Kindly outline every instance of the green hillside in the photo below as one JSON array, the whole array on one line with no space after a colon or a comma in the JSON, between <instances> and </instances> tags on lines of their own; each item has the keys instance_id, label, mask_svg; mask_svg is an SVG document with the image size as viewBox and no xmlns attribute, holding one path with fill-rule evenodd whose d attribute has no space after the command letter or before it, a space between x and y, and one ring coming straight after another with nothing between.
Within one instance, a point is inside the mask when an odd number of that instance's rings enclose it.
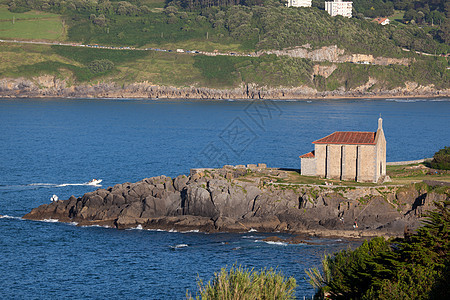
<instances>
[{"instance_id":1,"label":"green hillside","mask_svg":"<svg viewBox=\"0 0 450 300\"><path fill-rule=\"evenodd\" d=\"M450 81L449 73L446 69L447 63L446 58L434 57L424 57L408 66L395 65L389 66L365 65L347 63L337 64L337 69L327 78L313 75L313 65L330 66L327 62L319 63L304 59L283 56L265 55L258 57L249 57L221 56L213 57L202 55L179 54L166 52L98 49L94 48L22 44L2 44L0 55L4 63L0 64L0 78L34 77L51 73L61 79L67 79L72 83L96 82L101 81L123 83L148 81L158 85L187 86L204 86L220 88L236 87L245 84L273 87L283 86L287 87L308 86L321 90L333 90L343 87L347 90L363 84L371 78L378 80L372 89L403 87L405 82L413 81L425 86L433 83L437 88L447 88ZM111 62L112 67L99 72L97 68L93 70L92 63L104 60Z\"/></svg>"},{"instance_id":2,"label":"green hillside","mask_svg":"<svg viewBox=\"0 0 450 300\"><path fill-rule=\"evenodd\" d=\"M403 19L407 11L413 11L407 6L398 11L398 3L393 6L398 19L392 25L382 26L366 18L365 6L362 0L355 0L355 6L362 12L354 11L355 18L331 17L321 7L321 1L314 1L312 8L287 8L279 0L213 1L183 1L139 0L120 1L100 0L0 0L0 39L44 40L107 46L170 49L174 52L96 49L83 47L54 46L2 43L0 77L14 78L19 77L31 78L46 74L52 74L73 84L112 81L117 83L148 82L161 85L227 88L251 84L262 87L290 87L307 86L321 91L342 89L347 90L363 85L372 80L370 89L377 90L404 87L406 82L414 82L424 86L433 84L438 89L449 88L448 59L440 56L449 52L447 16L450 6L429 6L422 19L415 21ZM325 46L336 45L347 54L357 53L394 58L406 58L410 61L409 65L362 65L339 62L329 78L317 72L317 67L331 66L330 62L315 62L305 59L271 55L255 56L210 56L175 53L175 49L246 53L264 50L291 48L303 45L311 50ZM426 21L434 14L445 17L439 25ZM416 51L434 54L430 56L414 53Z\"/></svg>"}]
</instances>

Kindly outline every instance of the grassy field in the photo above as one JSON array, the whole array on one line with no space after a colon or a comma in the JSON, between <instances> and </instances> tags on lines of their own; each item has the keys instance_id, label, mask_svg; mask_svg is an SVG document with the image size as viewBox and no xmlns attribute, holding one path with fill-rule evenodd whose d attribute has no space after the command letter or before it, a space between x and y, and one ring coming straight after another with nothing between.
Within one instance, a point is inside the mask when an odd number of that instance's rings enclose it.
<instances>
[{"instance_id":1,"label":"grassy field","mask_svg":"<svg viewBox=\"0 0 450 300\"><path fill-rule=\"evenodd\" d=\"M106 80L118 83L127 83L148 81L155 84L178 86L194 85L198 83L206 84L200 70L194 67L194 57L187 55L178 55L174 53L142 51L114 50L69 47L65 46L34 45L26 44L10 44L4 43L0 49L0 55L2 59L0 66L0 77L23 77L30 78L41 75L49 74L56 75L60 78L73 78L79 82L94 82ZM115 68L109 72L100 74L92 74L87 67L90 62L101 59L106 59L114 62Z\"/></svg>"},{"instance_id":2,"label":"grassy field","mask_svg":"<svg viewBox=\"0 0 450 300\"><path fill-rule=\"evenodd\" d=\"M33 11L22 13L12 13L8 11L6 6L0 6L0 38L11 39L22 39L45 40L64 40L65 36L65 28L60 15Z\"/></svg>"},{"instance_id":3,"label":"grassy field","mask_svg":"<svg viewBox=\"0 0 450 300\"><path fill-rule=\"evenodd\" d=\"M395 166L387 166L387 174L392 178L392 183L399 184L408 184L418 182L425 180L440 181L450 182L450 171L436 170L431 169L427 167L423 164L411 164L413 165Z\"/></svg>"},{"instance_id":4,"label":"grassy field","mask_svg":"<svg viewBox=\"0 0 450 300\"><path fill-rule=\"evenodd\" d=\"M397 10L395 10L393 15L388 17L389 18L391 22L395 21L395 24L403 24L402 22L405 11Z\"/></svg>"},{"instance_id":5,"label":"grassy field","mask_svg":"<svg viewBox=\"0 0 450 300\"><path fill-rule=\"evenodd\" d=\"M165 1L163 0L142 0L141 3L141 5L145 5L151 9L159 8L163 9L165 5Z\"/></svg>"},{"instance_id":6,"label":"grassy field","mask_svg":"<svg viewBox=\"0 0 450 300\"><path fill-rule=\"evenodd\" d=\"M352 187L365 186L377 186L380 184L374 183L360 183L353 181L344 181L333 179L326 179L313 176L303 176L297 171L288 169L286 178L282 178L278 176L271 176L266 174L255 172L248 173L247 175L238 178L236 179L245 182L253 182L257 177L266 182L272 182L276 185L303 185L325 185L325 183L331 183L335 186L348 186ZM387 173L393 182L385 183L382 185L404 185L421 182L425 180L450 182L450 171L445 171L433 170L422 164L412 164L414 165L391 166L387 166Z\"/></svg>"}]
</instances>

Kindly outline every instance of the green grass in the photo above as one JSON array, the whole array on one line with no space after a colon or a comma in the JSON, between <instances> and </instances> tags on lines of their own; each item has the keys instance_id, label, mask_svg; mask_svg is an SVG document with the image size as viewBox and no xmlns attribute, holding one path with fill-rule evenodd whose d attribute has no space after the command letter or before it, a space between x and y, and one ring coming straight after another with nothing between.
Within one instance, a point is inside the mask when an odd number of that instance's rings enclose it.
<instances>
[{"instance_id":1,"label":"green grass","mask_svg":"<svg viewBox=\"0 0 450 300\"><path fill-rule=\"evenodd\" d=\"M23 13L12 13L8 11L6 7L0 7L0 38L13 39L30 39L37 40L41 39L50 40L63 40L65 31L63 24L59 15L34 11ZM14 24L13 21L13 16L14 18Z\"/></svg>"},{"instance_id":2,"label":"green grass","mask_svg":"<svg viewBox=\"0 0 450 300\"><path fill-rule=\"evenodd\" d=\"M31 11L23 13L14 13L9 11L7 6L1 5L0 6L0 21L11 21L11 23L14 16L15 20L32 19L42 19L55 18L59 18L60 16L61 15L46 12L36 11Z\"/></svg>"},{"instance_id":3,"label":"green grass","mask_svg":"<svg viewBox=\"0 0 450 300\"><path fill-rule=\"evenodd\" d=\"M415 182L419 182L424 180L428 180L443 181L450 182L450 171L444 172L441 174L428 174L429 170L428 168L415 168L423 164L411 164L413 165L391 166L387 166L387 173L391 178L393 184L410 184Z\"/></svg>"},{"instance_id":4,"label":"green grass","mask_svg":"<svg viewBox=\"0 0 450 300\"><path fill-rule=\"evenodd\" d=\"M398 10L394 10L394 14L393 15L388 17L390 20L392 24L392 21L396 21L398 23L402 24L403 18L405 11Z\"/></svg>"},{"instance_id":5,"label":"green grass","mask_svg":"<svg viewBox=\"0 0 450 300\"><path fill-rule=\"evenodd\" d=\"M264 299L295 299L295 289L297 285L294 277L285 278L281 273L271 269L264 269L258 272L251 269L247 269L240 266L233 266L228 270L224 268L218 273L214 273L214 278L205 285L202 280L198 280L199 294L195 299L210 300L214 299L221 300L230 300L239 299L243 300ZM191 296L187 295L187 299L193 299Z\"/></svg>"},{"instance_id":6,"label":"green grass","mask_svg":"<svg viewBox=\"0 0 450 300\"><path fill-rule=\"evenodd\" d=\"M156 8L164 8L164 7L166 3L164 0L142 0L141 3L141 5L145 5L151 9Z\"/></svg>"},{"instance_id":7,"label":"green grass","mask_svg":"<svg viewBox=\"0 0 450 300\"><path fill-rule=\"evenodd\" d=\"M145 51L120 50L102 49L98 49L86 47L80 47L62 46L56 45L52 46L52 50L59 55L78 62L85 64L89 63L94 60L107 59L117 64L124 63L148 56L149 52Z\"/></svg>"}]
</instances>

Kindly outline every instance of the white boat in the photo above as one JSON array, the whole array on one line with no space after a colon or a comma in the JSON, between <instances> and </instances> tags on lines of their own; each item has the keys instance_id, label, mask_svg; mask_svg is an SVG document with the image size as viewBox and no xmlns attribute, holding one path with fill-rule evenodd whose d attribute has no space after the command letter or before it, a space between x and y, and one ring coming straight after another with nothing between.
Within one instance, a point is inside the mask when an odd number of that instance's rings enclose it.
<instances>
[{"instance_id":1,"label":"white boat","mask_svg":"<svg viewBox=\"0 0 450 300\"><path fill-rule=\"evenodd\" d=\"M102 181L101 179L93 179L85 184L90 185L96 186L94 185L99 185Z\"/></svg>"}]
</instances>

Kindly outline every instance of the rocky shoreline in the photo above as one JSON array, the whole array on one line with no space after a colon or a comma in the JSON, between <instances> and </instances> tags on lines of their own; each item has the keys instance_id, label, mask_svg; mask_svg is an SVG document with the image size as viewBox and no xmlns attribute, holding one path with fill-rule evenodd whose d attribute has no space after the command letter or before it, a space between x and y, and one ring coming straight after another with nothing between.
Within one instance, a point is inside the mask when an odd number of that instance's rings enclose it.
<instances>
[{"instance_id":1,"label":"rocky shoreline","mask_svg":"<svg viewBox=\"0 0 450 300\"><path fill-rule=\"evenodd\" d=\"M220 169L209 169L193 170L189 176L181 175L173 179L165 176L147 178L135 183L125 183L88 193L78 198L73 196L66 200L61 200L40 206L24 216L25 219L37 220L54 219L64 222L75 222L80 226L96 225L113 227L119 229L135 228L185 231L196 230L204 232L247 232L253 230L264 232L285 232L295 234L329 237L357 238L377 236L402 236L406 230L413 230L419 226L422 213L432 207L433 202L448 199L448 195L418 190L414 186L404 187L394 186L354 187L319 185L290 185L272 183L275 178L286 178L292 175L292 171L249 165L249 167L241 166L225 166ZM355 221L359 227L354 228Z\"/></svg>"},{"instance_id":2,"label":"rocky shoreline","mask_svg":"<svg viewBox=\"0 0 450 300\"><path fill-rule=\"evenodd\" d=\"M374 89L377 80L371 80L363 86L349 90L342 88L332 91L319 91L308 86L271 88L267 87L259 87L251 84L231 89L218 89L203 87L184 87L160 86L145 82L140 83L120 84L107 82L85 85L71 85L55 76L46 75L30 79L19 78L13 79L0 79L0 98L37 98L41 97L70 98L132 98L155 99L280 99L316 99L339 98L358 98L362 97L377 98L402 97L450 97L450 89L442 90L435 89L433 85L423 86L413 82L407 82L404 87L388 90L378 88Z\"/></svg>"}]
</instances>

